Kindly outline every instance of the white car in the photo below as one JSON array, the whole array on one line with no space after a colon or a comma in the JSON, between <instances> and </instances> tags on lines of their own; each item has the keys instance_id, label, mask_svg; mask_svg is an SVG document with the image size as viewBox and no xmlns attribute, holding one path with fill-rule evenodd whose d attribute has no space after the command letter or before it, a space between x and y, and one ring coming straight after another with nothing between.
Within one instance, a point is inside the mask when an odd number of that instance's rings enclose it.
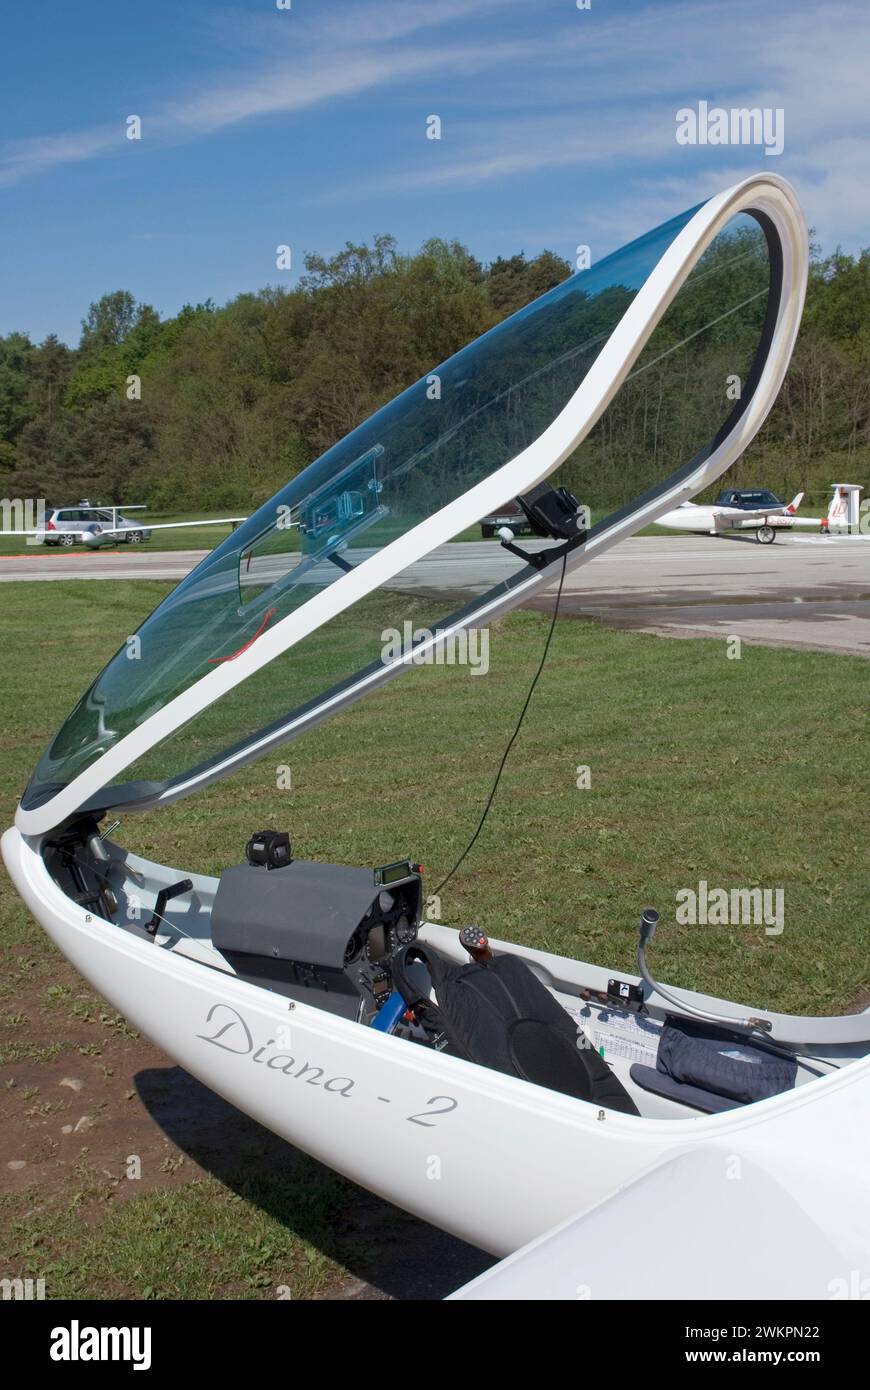
<instances>
[{"instance_id":1,"label":"white car","mask_svg":"<svg viewBox=\"0 0 870 1390\"><path fill-rule=\"evenodd\" d=\"M55 545L72 546L85 540L89 544L99 544L127 542L137 544L151 539L151 531L110 508L95 507L86 502L71 507L47 509L45 520L45 545Z\"/></svg>"}]
</instances>

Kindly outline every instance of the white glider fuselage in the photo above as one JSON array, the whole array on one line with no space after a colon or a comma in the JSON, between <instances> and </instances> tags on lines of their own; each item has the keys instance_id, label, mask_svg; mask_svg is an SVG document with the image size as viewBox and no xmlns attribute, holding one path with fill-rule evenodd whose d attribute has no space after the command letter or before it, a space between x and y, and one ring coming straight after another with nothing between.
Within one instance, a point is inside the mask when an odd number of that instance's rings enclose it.
<instances>
[{"instance_id":1,"label":"white glider fuselage","mask_svg":"<svg viewBox=\"0 0 870 1390\"><path fill-rule=\"evenodd\" d=\"M822 534L858 533L861 485L836 483L832 485L832 494L826 518L799 516L798 511L804 496L803 492L798 493L791 503L772 506L768 509L714 504L698 504L688 501L658 518L654 524L665 529L700 534L721 535L736 531L753 530L760 541L771 542L777 530L810 527L818 529Z\"/></svg>"},{"instance_id":2,"label":"white glider fuselage","mask_svg":"<svg viewBox=\"0 0 870 1390\"><path fill-rule=\"evenodd\" d=\"M751 510L740 507L717 504L702 505L687 501L659 518L655 524L663 528L700 534L718 535L732 531L753 530L757 532L770 528L789 529L795 524L795 515L804 495L800 492L789 505L784 504L764 510Z\"/></svg>"}]
</instances>

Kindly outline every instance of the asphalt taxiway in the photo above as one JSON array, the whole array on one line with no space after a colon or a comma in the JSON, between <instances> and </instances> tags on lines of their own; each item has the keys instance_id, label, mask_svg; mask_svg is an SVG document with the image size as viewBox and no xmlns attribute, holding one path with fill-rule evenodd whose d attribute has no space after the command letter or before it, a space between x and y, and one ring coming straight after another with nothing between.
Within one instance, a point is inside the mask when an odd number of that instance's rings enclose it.
<instances>
[{"instance_id":1,"label":"asphalt taxiway","mask_svg":"<svg viewBox=\"0 0 870 1390\"><path fill-rule=\"evenodd\" d=\"M739 636L748 642L870 655L870 537L787 536L766 547L748 537L718 538L666 535L637 537L622 543L566 579L561 601L563 613L594 618L612 625L677 637ZM0 556L0 582L76 580L180 580L206 555L204 551L111 550L68 554L35 548L22 555ZM410 568L393 587L461 594L482 591L513 573L520 564L495 541L471 541L442 546ZM551 607L553 588L535 600L535 607ZM362 549L346 553L351 562L362 560L371 552ZM531 550L545 543L522 541Z\"/></svg>"}]
</instances>

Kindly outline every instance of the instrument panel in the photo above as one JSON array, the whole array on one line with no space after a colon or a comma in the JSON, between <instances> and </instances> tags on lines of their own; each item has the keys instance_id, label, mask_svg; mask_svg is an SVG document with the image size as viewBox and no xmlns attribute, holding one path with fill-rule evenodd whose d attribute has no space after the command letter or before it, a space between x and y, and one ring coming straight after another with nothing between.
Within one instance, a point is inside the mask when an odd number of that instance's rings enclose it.
<instances>
[{"instance_id":1,"label":"instrument panel","mask_svg":"<svg viewBox=\"0 0 870 1390\"><path fill-rule=\"evenodd\" d=\"M363 1000L363 1018L368 1021L392 993L390 961L400 949L416 939L422 900L422 885L418 874L407 874L407 870L403 881L391 883L389 887L381 887L371 906L348 944L345 968L354 978Z\"/></svg>"},{"instance_id":2,"label":"instrument panel","mask_svg":"<svg viewBox=\"0 0 870 1390\"><path fill-rule=\"evenodd\" d=\"M277 869L258 863L231 866L222 873L211 914L212 941L240 977L261 982L271 989L358 1021L371 1022L393 989L390 963L397 953L416 938L422 907L422 870L407 860L376 870L292 859Z\"/></svg>"}]
</instances>

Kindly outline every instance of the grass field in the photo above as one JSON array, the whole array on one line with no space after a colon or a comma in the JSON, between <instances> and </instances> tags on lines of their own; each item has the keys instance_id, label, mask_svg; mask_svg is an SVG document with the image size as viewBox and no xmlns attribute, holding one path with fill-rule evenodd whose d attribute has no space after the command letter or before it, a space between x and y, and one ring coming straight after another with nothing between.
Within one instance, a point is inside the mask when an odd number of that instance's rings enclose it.
<instances>
[{"instance_id":1,"label":"grass field","mask_svg":"<svg viewBox=\"0 0 870 1390\"><path fill-rule=\"evenodd\" d=\"M722 641L669 641L564 618L558 625L547 664L482 837L443 897L442 919L453 926L476 920L494 934L631 971L638 911L649 902L662 912L653 965L660 978L764 1007L825 1015L854 1007L868 983L868 665L859 658L744 646L741 660L728 660ZM89 989L47 943L3 877L0 889L0 1165L8 1190L0 1200L0 1272L46 1277L50 1296L273 1297L281 1287L300 1297L343 1294L357 1280L385 1283L384 1268L401 1269L406 1249L425 1250L424 1229L268 1137L174 1069ZM456 667L422 667L231 780L160 813L126 818L114 838L154 860L214 872L241 858L249 831L267 824L289 829L300 857L367 865L411 855L425 863L430 888L452 866L474 829L542 651L549 619L520 611L493 627L487 677ZM169 587L161 583L19 585L0 614L2 663L0 799L8 825L21 787L45 743L91 677ZM713 886L783 888L786 930L773 938L760 927L677 926L674 895L703 879ZM293 791L276 789L276 763L292 767ZM130 1154L142 1157L143 1180L125 1180ZM591 769L591 788L576 787L579 766Z\"/></svg>"}]
</instances>

